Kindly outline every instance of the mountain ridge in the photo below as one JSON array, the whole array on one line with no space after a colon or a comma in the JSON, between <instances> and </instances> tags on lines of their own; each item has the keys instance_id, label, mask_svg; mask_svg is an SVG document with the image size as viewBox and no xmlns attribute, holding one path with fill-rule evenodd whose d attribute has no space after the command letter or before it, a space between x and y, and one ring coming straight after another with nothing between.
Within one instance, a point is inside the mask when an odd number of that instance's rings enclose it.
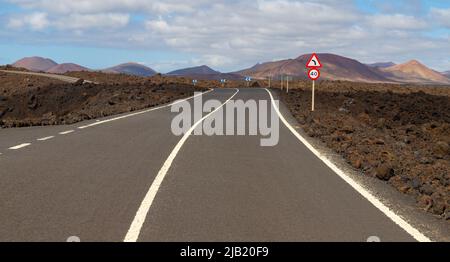
<instances>
[{"instance_id":1,"label":"mountain ridge","mask_svg":"<svg viewBox=\"0 0 450 262\"><path fill-rule=\"evenodd\" d=\"M56 65L55 66L45 71L48 73L63 74L68 72L79 71L92 71L88 68L84 67L77 64L71 63L64 63Z\"/></svg>"},{"instance_id":2,"label":"mountain ridge","mask_svg":"<svg viewBox=\"0 0 450 262\"><path fill-rule=\"evenodd\" d=\"M142 76L152 76L156 74L157 74L157 72L151 68L141 64L133 62L126 62L128 63L123 63L115 66L100 70L101 72L112 73L122 73L131 75Z\"/></svg>"},{"instance_id":3,"label":"mountain ridge","mask_svg":"<svg viewBox=\"0 0 450 262\"><path fill-rule=\"evenodd\" d=\"M172 71L167 73L166 75L179 75L179 76L195 74L202 74L206 75L213 74L220 74L221 72L214 70L208 66L206 65L202 65L200 66L199 66L184 68Z\"/></svg>"},{"instance_id":4,"label":"mountain ridge","mask_svg":"<svg viewBox=\"0 0 450 262\"><path fill-rule=\"evenodd\" d=\"M364 64L354 59L330 53L319 53L318 56L324 66L321 69L321 79L332 80L344 80L357 82L388 83L443 84L450 84L450 71L442 72L438 72L427 67L417 60L411 60L402 64L395 64L392 62L382 62L370 64ZM197 79L216 80L224 79L235 80L241 80L246 76L250 76L256 79L264 79L270 76L275 79L285 75L288 75L298 79L307 79L306 75L307 71L305 66L311 54L304 54L295 58L259 63L249 68L237 71L226 73L217 71L206 65L178 69L165 74L171 76L189 77ZM65 63L59 64L50 59L37 56L31 57L25 57L15 62L13 66L27 69L31 71L54 73L61 74L73 71L97 71L111 73L121 73L140 76L152 76L158 73L151 68L141 64L133 62L124 63L104 69L94 70L72 63Z\"/></svg>"},{"instance_id":5,"label":"mountain ridge","mask_svg":"<svg viewBox=\"0 0 450 262\"><path fill-rule=\"evenodd\" d=\"M33 56L31 57L25 57L19 60L12 64L12 66L19 68L24 68L31 71L35 71L39 72L42 71L44 72L53 67L59 64L56 63L56 62L48 58L45 58L37 56Z\"/></svg>"},{"instance_id":6,"label":"mountain ridge","mask_svg":"<svg viewBox=\"0 0 450 262\"><path fill-rule=\"evenodd\" d=\"M450 79L438 72L427 67L417 60L411 60L405 63L381 69L384 72L392 79L400 82L413 83L431 83L450 84Z\"/></svg>"}]
</instances>

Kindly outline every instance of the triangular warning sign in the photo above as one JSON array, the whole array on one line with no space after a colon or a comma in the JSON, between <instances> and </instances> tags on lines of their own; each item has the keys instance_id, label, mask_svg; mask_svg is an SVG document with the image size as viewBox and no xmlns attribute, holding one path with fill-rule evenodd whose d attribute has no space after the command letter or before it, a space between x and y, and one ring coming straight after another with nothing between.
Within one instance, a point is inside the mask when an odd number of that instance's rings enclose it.
<instances>
[{"instance_id":1,"label":"triangular warning sign","mask_svg":"<svg viewBox=\"0 0 450 262\"><path fill-rule=\"evenodd\" d=\"M306 65L307 68L321 68L322 66L322 65L316 53L313 53L311 57Z\"/></svg>"}]
</instances>

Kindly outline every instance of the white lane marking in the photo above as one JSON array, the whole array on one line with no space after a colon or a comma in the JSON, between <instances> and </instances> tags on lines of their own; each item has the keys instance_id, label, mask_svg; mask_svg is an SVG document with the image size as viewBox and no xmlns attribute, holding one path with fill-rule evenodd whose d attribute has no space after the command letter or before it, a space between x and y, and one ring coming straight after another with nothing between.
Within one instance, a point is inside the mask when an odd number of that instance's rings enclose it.
<instances>
[{"instance_id":1,"label":"white lane marking","mask_svg":"<svg viewBox=\"0 0 450 262\"><path fill-rule=\"evenodd\" d=\"M49 137L45 137L37 139L37 141L44 141L54 138L54 136L47 136Z\"/></svg>"},{"instance_id":2,"label":"white lane marking","mask_svg":"<svg viewBox=\"0 0 450 262\"><path fill-rule=\"evenodd\" d=\"M210 88L210 90L181 100L178 100L169 104L153 108L148 109L146 110L133 113L113 118L104 120L102 121L98 121L98 120L94 123L83 126L78 127L78 129L83 129L94 126L102 124L121 119L142 114L156 110L164 108L169 107L178 103L197 97L197 96L206 94L214 90Z\"/></svg>"},{"instance_id":3,"label":"white lane marking","mask_svg":"<svg viewBox=\"0 0 450 262\"><path fill-rule=\"evenodd\" d=\"M24 143L22 144L8 148L11 150L15 150L23 148L28 146L32 144L30 143Z\"/></svg>"},{"instance_id":4,"label":"white lane marking","mask_svg":"<svg viewBox=\"0 0 450 262\"><path fill-rule=\"evenodd\" d=\"M412 226L401 217L391 210L365 188L357 182L347 175L327 158L327 157L323 155L317 150L304 138L291 126L281 113L276 105L273 97L271 93L268 89L264 89L269 93L272 103L272 105L279 116L279 117L284 124L304 145L322 161L340 177L365 198L395 223L399 226L414 238L418 241L423 242L432 242L429 238L424 235L418 230Z\"/></svg>"},{"instance_id":5,"label":"white lane marking","mask_svg":"<svg viewBox=\"0 0 450 262\"><path fill-rule=\"evenodd\" d=\"M167 173L170 168L173 161L176 157L181 148L188 138L199 124L212 114L216 112L232 99L239 91L237 88L235 93L219 107L214 110L202 118L193 125L183 136L179 141L166 160L152 183L140 206L128 231L124 239L124 242L135 242L137 241L142 227L151 206L160 186L164 179Z\"/></svg>"},{"instance_id":6,"label":"white lane marking","mask_svg":"<svg viewBox=\"0 0 450 262\"><path fill-rule=\"evenodd\" d=\"M69 134L74 132L74 130L70 130L62 132L58 133L61 135L64 135Z\"/></svg>"}]
</instances>

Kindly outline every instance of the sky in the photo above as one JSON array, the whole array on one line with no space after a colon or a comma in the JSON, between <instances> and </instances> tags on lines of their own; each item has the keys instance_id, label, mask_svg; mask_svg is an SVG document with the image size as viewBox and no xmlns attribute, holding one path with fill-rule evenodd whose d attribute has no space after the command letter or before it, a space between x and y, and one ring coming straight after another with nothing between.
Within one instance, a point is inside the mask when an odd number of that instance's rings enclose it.
<instances>
[{"instance_id":1,"label":"sky","mask_svg":"<svg viewBox=\"0 0 450 262\"><path fill-rule=\"evenodd\" d=\"M130 61L142 63L162 73L181 68L206 64L217 70L225 72L234 71L252 66L257 63L297 57L305 53L318 52L335 53L367 63L392 61L399 64L415 58L438 72L450 70L450 0L307 0L303 1L277 0L163 0L0 0L0 64L8 64L27 56L41 56L50 58L59 63L72 62L94 69L99 69Z\"/></svg>"}]
</instances>

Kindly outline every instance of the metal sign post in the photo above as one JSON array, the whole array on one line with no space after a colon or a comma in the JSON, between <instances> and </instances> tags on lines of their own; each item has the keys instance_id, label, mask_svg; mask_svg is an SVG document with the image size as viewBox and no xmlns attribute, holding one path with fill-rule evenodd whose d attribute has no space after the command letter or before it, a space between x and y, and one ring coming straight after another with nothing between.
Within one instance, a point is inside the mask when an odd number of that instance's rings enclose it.
<instances>
[{"instance_id":1,"label":"metal sign post","mask_svg":"<svg viewBox=\"0 0 450 262\"><path fill-rule=\"evenodd\" d=\"M247 87L251 86L250 85L250 81L251 83L252 79L251 77L245 77L245 81L247 82Z\"/></svg>"},{"instance_id":2,"label":"metal sign post","mask_svg":"<svg viewBox=\"0 0 450 262\"><path fill-rule=\"evenodd\" d=\"M289 91L289 76L286 76L286 93L290 92Z\"/></svg>"},{"instance_id":3,"label":"metal sign post","mask_svg":"<svg viewBox=\"0 0 450 262\"><path fill-rule=\"evenodd\" d=\"M281 90L283 90L283 75L280 76L281 80Z\"/></svg>"},{"instance_id":4,"label":"metal sign post","mask_svg":"<svg viewBox=\"0 0 450 262\"><path fill-rule=\"evenodd\" d=\"M318 54L313 53L311 57L308 61L306 65L307 68L311 68L308 72L308 76L312 81L312 106L311 110L314 111L315 109L315 82L320 76L320 71L317 69L322 67L322 65L317 55Z\"/></svg>"},{"instance_id":5,"label":"metal sign post","mask_svg":"<svg viewBox=\"0 0 450 262\"><path fill-rule=\"evenodd\" d=\"M313 80L312 83L312 109L310 110L314 111L315 107L315 80Z\"/></svg>"}]
</instances>

